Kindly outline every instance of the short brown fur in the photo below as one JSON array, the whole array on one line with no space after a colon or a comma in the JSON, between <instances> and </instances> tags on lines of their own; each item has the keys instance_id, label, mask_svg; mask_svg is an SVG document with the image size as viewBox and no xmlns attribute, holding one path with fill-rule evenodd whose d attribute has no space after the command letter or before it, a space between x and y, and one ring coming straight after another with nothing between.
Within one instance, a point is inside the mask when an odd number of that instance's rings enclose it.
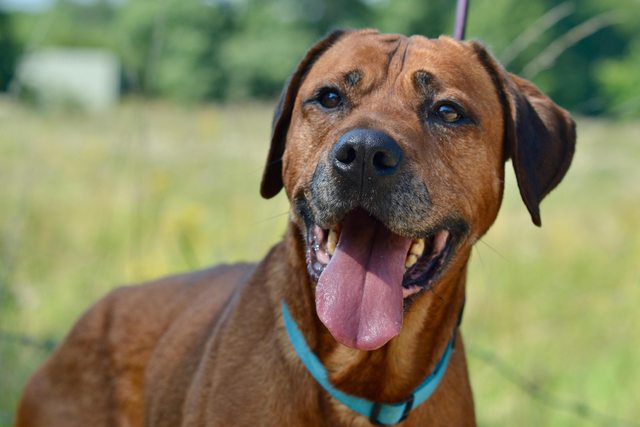
<instances>
[{"instance_id":1,"label":"short brown fur","mask_svg":"<svg viewBox=\"0 0 640 427\"><path fill-rule=\"evenodd\" d=\"M309 194L315 167L325 160L329 149L344 132L355 127L379 128L393 137L402 148L415 176L429 189L431 207L418 225L422 229L433 227L453 213L465 221L467 229L454 257L434 287L416 296L406 310L400 334L377 351L359 351L337 343L315 314L314 286L307 272L301 219L293 209L286 235L258 265L223 266L113 291L84 314L61 345L29 381L18 410L16 426L282 426L369 426L369 421L329 397L308 374L292 348L285 333L279 304L284 298L309 344L329 370L332 382L346 392L384 402L402 401L433 370L456 326L457 317L465 298L466 267L473 244L489 229L497 214L502 199L505 157L514 159L519 186L535 221L539 202L560 180L569 166L576 136L569 113L559 108L528 82L504 72L480 45L443 38L404 37L367 30L332 34L312 48L289 81L275 115L273 139L261 192L271 198L283 186L290 200ZM475 426L474 408L461 335L441 385L429 399L410 413L403 426ZM474 124L455 128L427 124L423 110L430 97L452 97L468 109ZM326 83L342 88L351 102L343 114L327 115L305 102ZM387 225L397 233L411 233L401 221ZM528 146L542 138L546 140L532 148ZM535 127L521 122L535 120Z\"/></svg>"}]
</instances>

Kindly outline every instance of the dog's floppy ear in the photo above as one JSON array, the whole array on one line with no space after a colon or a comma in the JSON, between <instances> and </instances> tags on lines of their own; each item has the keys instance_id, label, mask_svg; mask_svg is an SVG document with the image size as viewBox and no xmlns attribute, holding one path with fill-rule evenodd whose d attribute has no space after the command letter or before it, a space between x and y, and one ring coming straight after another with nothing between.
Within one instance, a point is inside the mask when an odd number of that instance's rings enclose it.
<instances>
[{"instance_id":1,"label":"dog's floppy ear","mask_svg":"<svg viewBox=\"0 0 640 427\"><path fill-rule=\"evenodd\" d=\"M514 134L508 141L507 149L512 161L521 195L534 223L539 226L541 225L539 206L542 199L561 181L568 169L574 154L576 137L575 124L568 112L558 106L529 82L513 74L509 74L509 91L511 95L511 114L514 125Z\"/></svg>"},{"instance_id":2,"label":"dog's floppy ear","mask_svg":"<svg viewBox=\"0 0 640 427\"><path fill-rule=\"evenodd\" d=\"M575 124L568 112L557 105L530 82L503 70L479 43L471 42L478 57L489 73L496 87L503 109L505 128L505 148L507 157L511 158L521 196L535 225L541 226L539 205L543 198L561 181L569 167L574 154L576 137Z\"/></svg>"},{"instance_id":3,"label":"dog's floppy ear","mask_svg":"<svg viewBox=\"0 0 640 427\"><path fill-rule=\"evenodd\" d=\"M284 153L286 138L297 93L305 77L317 59L341 37L347 32L343 30L336 30L327 35L310 49L285 84L276 107L272 123L271 143L261 183L260 192L263 197L267 199L276 196L283 187L282 174L282 157Z\"/></svg>"}]
</instances>

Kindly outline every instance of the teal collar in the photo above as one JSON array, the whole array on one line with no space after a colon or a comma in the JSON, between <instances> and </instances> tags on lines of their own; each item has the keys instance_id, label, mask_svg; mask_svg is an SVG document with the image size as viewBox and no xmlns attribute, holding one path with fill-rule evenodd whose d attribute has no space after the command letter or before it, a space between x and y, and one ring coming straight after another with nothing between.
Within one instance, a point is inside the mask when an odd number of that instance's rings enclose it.
<instances>
[{"instance_id":1,"label":"teal collar","mask_svg":"<svg viewBox=\"0 0 640 427\"><path fill-rule=\"evenodd\" d=\"M314 379L334 398L352 410L368 418L371 423L381 425L393 425L401 422L407 417L412 408L416 407L428 399L438 386L447 368L454 346L456 335L455 331L435 369L411 394L406 400L394 403L386 403L374 402L364 398L350 395L334 387L331 383L326 369L318 358L309 347L297 324L291 315L285 301L280 301L285 325L289 339L300 359Z\"/></svg>"}]
</instances>

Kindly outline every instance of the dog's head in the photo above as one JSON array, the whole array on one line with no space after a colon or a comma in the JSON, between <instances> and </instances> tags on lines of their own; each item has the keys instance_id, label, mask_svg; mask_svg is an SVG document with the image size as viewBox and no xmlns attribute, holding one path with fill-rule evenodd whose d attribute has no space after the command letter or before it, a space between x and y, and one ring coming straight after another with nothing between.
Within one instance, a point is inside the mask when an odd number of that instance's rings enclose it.
<instances>
[{"instance_id":1,"label":"dog's head","mask_svg":"<svg viewBox=\"0 0 640 427\"><path fill-rule=\"evenodd\" d=\"M490 227L497 214L502 198L505 161L511 157L523 200L535 224L540 225L539 202L559 183L569 166L575 146L574 124L568 113L556 105L529 82L505 72L479 43L460 42L444 37L435 40L417 36L409 38L366 30L332 33L311 48L287 83L274 116L272 142L261 187L263 197L273 197L284 186L293 207L291 216L305 238L308 273L314 282L318 315L338 342L364 350L377 349L400 332L404 308L445 277L454 259L468 256L471 245Z\"/></svg>"}]
</instances>

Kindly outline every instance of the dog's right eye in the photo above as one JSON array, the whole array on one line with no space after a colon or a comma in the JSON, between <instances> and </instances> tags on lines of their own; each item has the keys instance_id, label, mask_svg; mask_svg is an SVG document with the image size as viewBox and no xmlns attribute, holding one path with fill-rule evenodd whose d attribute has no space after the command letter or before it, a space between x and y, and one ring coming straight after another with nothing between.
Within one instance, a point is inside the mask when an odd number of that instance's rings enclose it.
<instances>
[{"instance_id":1,"label":"dog's right eye","mask_svg":"<svg viewBox=\"0 0 640 427\"><path fill-rule=\"evenodd\" d=\"M318 97L318 101L323 108L330 109L334 109L340 106L343 101L342 97L338 91L332 88L324 88L319 91Z\"/></svg>"}]
</instances>

